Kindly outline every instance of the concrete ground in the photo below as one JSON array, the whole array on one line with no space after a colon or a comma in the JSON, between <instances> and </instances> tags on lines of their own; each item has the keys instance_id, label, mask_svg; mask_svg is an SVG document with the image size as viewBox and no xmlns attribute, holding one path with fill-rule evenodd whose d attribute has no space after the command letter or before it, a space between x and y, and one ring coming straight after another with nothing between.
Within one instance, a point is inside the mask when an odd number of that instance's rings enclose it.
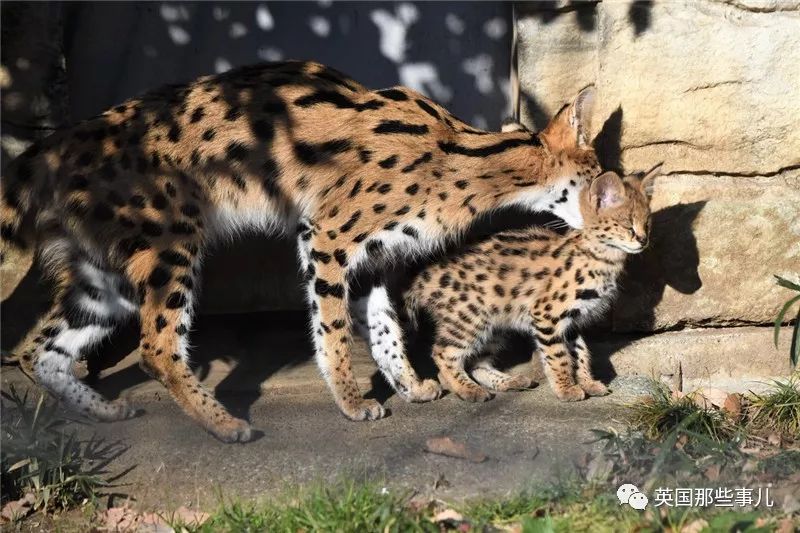
<instances>
[{"instance_id":1,"label":"concrete ground","mask_svg":"<svg viewBox=\"0 0 800 533\"><path fill-rule=\"evenodd\" d=\"M109 424L92 424L85 429L108 441L118 441L128 448L108 466L111 473L132 469L120 479L119 492L132 495L145 507L167 508L181 505L214 506L219 491L226 496L265 497L292 485L335 478L341 475L372 476L394 486L414 489L425 494L453 498L505 493L566 475L591 447L592 428L608 428L624 415L623 405L645 392L646 378L615 379L611 396L574 403L559 403L544 381L534 390L500 394L487 404L467 404L451 395L429 404L409 404L390 394L378 376L362 342L356 346L354 367L363 390L384 401L392 415L374 422L351 422L340 415L313 362L302 315L203 316L192 339L197 372L233 412L250 420L259 433L254 442L233 445L220 443L183 415L162 386L139 371L132 332L117 337L94 358L89 370L98 371L97 360L115 364L90 381L108 397L125 396L144 412L131 420ZM424 449L426 438L448 436L489 457L481 464L427 453ZM29 386L29 382L16 367L5 366L2 373L2 388ZM539 370L527 363L513 369L537 375Z\"/></svg>"}]
</instances>

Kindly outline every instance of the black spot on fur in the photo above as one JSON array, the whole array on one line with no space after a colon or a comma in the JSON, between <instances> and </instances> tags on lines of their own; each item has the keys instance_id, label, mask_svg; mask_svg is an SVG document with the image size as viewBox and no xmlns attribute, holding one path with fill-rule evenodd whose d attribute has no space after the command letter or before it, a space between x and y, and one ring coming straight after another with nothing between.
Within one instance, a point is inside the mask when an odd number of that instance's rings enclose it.
<instances>
[{"instance_id":1,"label":"black spot on fur","mask_svg":"<svg viewBox=\"0 0 800 533\"><path fill-rule=\"evenodd\" d=\"M345 233L351 230L356 223L359 219L361 215L361 211L359 210L354 212L351 216L339 229L340 233Z\"/></svg>"},{"instance_id":2,"label":"black spot on fur","mask_svg":"<svg viewBox=\"0 0 800 533\"><path fill-rule=\"evenodd\" d=\"M408 96L402 91L397 89L385 89L383 90L376 91L380 96L396 101L403 101L408 100Z\"/></svg>"},{"instance_id":3,"label":"black spot on fur","mask_svg":"<svg viewBox=\"0 0 800 533\"><path fill-rule=\"evenodd\" d=\"M204 116L205 112L204 113L204 108L201 106L196 109L195 109L190 118L190 122L193 123L199 122Z\"/></svg>"},{"instance_id":4,"label":"black spot on fur","mask_svg":"<svg viewBox=\"0 0 800 533\"><path fill-rule=\"evenodd\" d=\"M432 159L432 154L429 152L425 152L424 154L402 169L401 173L409 173L415 170L419 165L424 164L428 162Z\"/></svg>"},{"instance_id":5,"label":"black spot on fur","mask_svg":"<svg viewBox=\"0 0 800 533\"><path fill-rule=\"evenodd\" d=\"M179 126L174 123L170 128L168 132L168 138L172 143L176 143L180 141L181 135L181 130Z\"/></svg>"},{"instance_id":6,"label":"black spot on fur","mask_svg":"<svg viewBox=\"0 0 800 533\"><path fill-rule=\"evenodd\" d=\"M114 214L113 210L107 205L105 204L96 204L93 211L93 217L100 221L108 221L114 218Z\"/></svg>"},{"instance_id":7,"label":"black spot on fur","mask_svg":"<svg viewBox=\"0 0 800 533\"><path fill-rule=\"evenodd\" d=\"M167 326L167 321L165 317L163 315L159 314L156 319L155 322L156 331L159 333Z\"/></svg>"},{"instance_id":8,"label":"black spot on fur","mask_svg":"<svg viewBox=\"0 0 800 533\"><path fill-rule=\"evenodd\" d=\"M397 155L393 155L391 156L386 158L378 163L382 168L387 169L393 168L396 165L397 161Z\"/></svg>"},{"instance_id":9,"label":"black spot on fur","mask_svg":"<svg viewBox=\"0 0 800 533\"><path fill-rule=\"evenodd\" d=\"M170 230L173 234L177 234L190 235L195 233L195 228L191 224L184 222L177 222L170 225Z\"/></svg>"},{"instance_id":10,"label":"black spot on fur","mask_svg":"<svg viewBox=\"0 0 800 533\"><path fill-rule=\"evenodd\" d=\"M243 161L247 157L249 150L243 143L236 141L229 143L226 149L226 156L228 160Z\"/></svg>"},{"instance_id":11,"label":"black spot on fur","mask_svg":"<svg viewBox=\"0 0 800 533\"><path fill-rule=\"evenodd\" d=\"M420 108L427 113L439 121L441 118L437 110L425 101L420 99L416 99L415 101Z\"/></svg>"},{"instance_id":12,"label":"black spot on fur","mask_svg":"<svg viewBox=\"0 0 800 533\"><path fill-rule=\"evenodd\" d=\"M158 210L162 210L166 208L169 203L167 197L160 193L155 194L152 199L152 207Z\"/></svg>"},{"instance_id":13,"label":"black spot on fur","mask_svg":"<svg viewBox=\"0 0 800 533\"><path fill-rule=\"evenodd\" d=\"M170 272L166 269L160 266L156 266L153 270L149 276L147 281L150 286L156 289L160 288L164 286L170 281L171 277Z\"/></svg>"},{"instance_id":14,"label":"black spot on fur","mask_svg":"<svg viewBox=\"0 0 800 533\"><path fill-rule=\"evenodd\" d=\"M260 140L265 142L273 140L274 135L274 128L271 122L264 120L258 120L253 122L251 126L252 133Z\"/></svg>"},{"instance_id":15,"label":"black spot on fur","mask_svg":"<svg viewBox=\"0 0 800 533\"><path fill-rule=\"evenodd\" d=\"M167 264L175 266L183 267L187 267L191 264L189 259L184 255L176 251L172 250L166 250L159 253L159 258Z\"/></svg>"},{"instance_id":16,"label":"black spot on fur","mask_svg":"<svg viewBox=\"0 0 800 533\"><path fill-rule=\"evenodd\" d=\"M334 257L339 265L343 267L346 265L347 260L347 256L346 252L342 249L336 249L334 252Z\"/></svg>"},{"instance_id":17,"label":"black spot on fur","mask_svg":"<svg viewBox=\"0 0 800 533\"><path fill-rule=\"evenodd\" d=\"M421 135L428 133L428 126L423 124L411 124L396 120L383 120L373 130L374 133L379 134L398 134Z\"/></svg>"},{"instance_id":18,"label":"black spot on fur","mask_svg":"<svg viewBox=\"0 0 800 533\"><path fill-rule=\"evenodd\" d=\"M183 292L177 291L170 293L165 302L165 307L169 309L178 309L184 307L186 304L186 298Z\"/></svg>"},{"instance_id":19,"label":"black spot on fur","mask_svg":"<svg viewBox=\"0 0 800 533\"><path fill-rule=\"evenodd\" d=\"M145 220L142 224L142 230L146 235L156 237L162 235L163 229L160 225L154 222L149 220Z\"/></svg>"},{"instance_id":20,"label":"black spot on fur","mask_svg":"<svg viewBox=\"0 0 800 533\"><path fill-rule=\"evenodd\" d=\"M351 149L351 142L346 139L337 139L321 143L315 145L304 142L299 142L294 145L294 151L297 158L302 162L308 165L314 165L324 163L330 160L333 156L347 151Z\"/></svg>"}]
</instances>

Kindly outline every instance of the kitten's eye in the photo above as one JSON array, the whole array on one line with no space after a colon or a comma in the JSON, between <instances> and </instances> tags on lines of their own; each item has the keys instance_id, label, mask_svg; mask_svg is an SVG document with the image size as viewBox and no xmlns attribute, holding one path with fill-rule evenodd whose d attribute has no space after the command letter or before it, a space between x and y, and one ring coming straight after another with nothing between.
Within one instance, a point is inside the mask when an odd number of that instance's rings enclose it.
<instances>
[{"instance_id":1,"label":"kitten's eye","mask_svg":"<svg viewBox=\"0 0 800 533\"><path fill-rule=\"evenodd\" d=\"M636 238L636 233L634 228L632 226L629 230L630 235L632 238Z\"/></svg>"}]
</instances>

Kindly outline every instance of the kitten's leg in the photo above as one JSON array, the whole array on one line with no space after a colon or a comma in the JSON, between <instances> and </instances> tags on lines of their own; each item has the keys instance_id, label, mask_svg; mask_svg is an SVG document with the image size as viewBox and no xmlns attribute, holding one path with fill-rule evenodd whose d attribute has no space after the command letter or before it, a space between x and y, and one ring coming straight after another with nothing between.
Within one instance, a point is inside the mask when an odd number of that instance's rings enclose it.
<instances>
[{"instance_id":1,"label":"kitten's leg","mask_svg":"<svg viewBox=\"0 0 800 533\"><path fill-rule=\"evenodd\" d=\"M405 344L401 325L385 287L374 287L369 295L366 312L367 331L372 357L389 383L404 400L411 402L427 402L439 398L443 392L439 383L431 379L421 380L411 365L405 353Z\"/></svg>"},{"instance_id":2,"label":"kitten's leg","mask_svg":"<svg viewBox=\"0 0 800 533\"><path fill-rule=\"evenodd\" d=\"M433 355L434 361L439 369L439 378L449 390L465 401L480 402L487 401L494 397L492 393L471 379L464 367L468 352L469 343L464 343L460 340L452 339L446 336L438 334L433 347Z\"/></svg>"},{"instance_id":3,"label":"kitten's leg","mask_svg":"<svg viewBox=\"0 0 800 533\"><path fill-rule=\"evenodd\" d=\"M522 375L513 375L505 373L497 369L488 360L482 360L473 367L470 372L473 379L481 385L494 392L505 392L515 390L523 390L532 388L534 381L529 377Z\"/></svg>"},{"instance_id":4,"label":"kitten's leg","mask_svg":"<svg viewBox=\"0 0 800 533\"><path fill-rule=\"evenodd\" d=\"M198 245L188 242L184 246L161 250L149 249L136 254L129 262L129 271L132 278L140 282L139 286L143 293L140 313L142 366L163 384L188 416L193 418L223 442L247 442L251 436L251 429L246 421L233 417L199 382L188 365L188 331L191 325L193 300L199 262L197 257Z\"/></svg>"},{"instance_id":5,"label":"kitten's leg","mask_svg":"<svg viewBox=\"0 0 800 533\"><path fill-rule=\"evenodd\" d=\"M23 366L32 371L38 382L70 408L100 421L113 421L130 417L135 413L123 399L110 402L79 380L73 373L72 363L81 358L84 352L111 334L117 323L131 315L137 307L134 296L119 276L102 270L86 262L80 262L74 272L58 274L61 289L57 291L53 307L24 341L21 349Z\"/></svg>"},{"instance_id":6,"label":"kitten's leg","mask_svg":"<svg viewBox=\"0 0 800 533\"><path fill-rule=\"evenodd\" d=\"M543 321L535 318L532 326L536 333L536 340L542 360L545 373L552 388L558 398L563 401L576 401L583 400L586 396L582 388L575 383L574 370L571 357L564 339L564 331L568 323L562 320L554 326L548 321Z\"/></svg>"},{"instance_id":7,"label":"kitten's leg","mask_svg":"<svg viewBox=\"0 0 800 533\"><path fill-rule=\"evenodd\" d=\"M514 390L521 390L528 389L535 385L532 379L523 375L513 375L505 373L497 369L493 363L494 358L503 350L503 343L493 336L483 347L483 358L474 365L469 372L473 379L481 385L494 392L502 392Z\"/></svg>"},{"instance_id":8,"label":"kitten's leg","mask_svg":"<svg viewBox=\"0 0 800 533\"><path fill-rule=\"evenodd\" d=\"M303 220L298 228L298 250L306 284L311 316L312 337L314 342L316 362L339 408L346 417L352 420L376 420L386 415L385 410L376 400L363 398L352 371L351 362L351 340L352 331L348 309L348 283L345 266L346 258L339 264L341 253L330 245L330 239L314 239L316 231L311 221Z\"/></svg>"},{"instance_id":9,"label":"kitten's leg","mask_svg":"<svg viewBox=\"0 0 800 533\"><path fill-rule=\"evenodd\" d=\"M576 363L576 376L578 384L589 396L602 396L608 394L609 390L603 383L598 380L594 379L591 373L591 355L582 337L578 336L569 346L571 356Z\"/></svg>"}]
</instances>

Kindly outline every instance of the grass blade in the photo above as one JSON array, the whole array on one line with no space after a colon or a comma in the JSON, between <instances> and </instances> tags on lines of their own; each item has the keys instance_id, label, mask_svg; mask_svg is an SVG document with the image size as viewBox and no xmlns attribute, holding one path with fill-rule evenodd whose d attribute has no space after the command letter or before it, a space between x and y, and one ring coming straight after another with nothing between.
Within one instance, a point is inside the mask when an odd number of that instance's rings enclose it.
<instances>
[{"instance_id":1,"label":"grass blade","mask_svg":"<svg viewBox=\"0 0 800 533\"><path fill-rule=\"evenodd\" d=\"M791 345L790 350L790 362L793 368L797 368L798 362L800 359L800 307L795 321Z\"/></svg>"},{"instance_id":2,"label":"grass blade","mask_svg":"<svg viewBox=\"0 0 800 533\"><path fill-rule=\"evenodd\" d=\"M800 295L797 295L786 302L777 316L775 321L774 332L774 343L776 348L778 348L778 343L780 328L783 322L783 318L793 304L800 301Z\"/></svg>"},{"instance_id":3,"label":"grass blade","mask_svg":"<svg viewBox=\"0 0 800 533\"><path fill-rule=\"evenodd\" d=\"M791 289L800 292L800 285L797 284L787 279L780 276L775 275L776 280L777 284L785 288Z\"/></svg>"}]
</instances>

